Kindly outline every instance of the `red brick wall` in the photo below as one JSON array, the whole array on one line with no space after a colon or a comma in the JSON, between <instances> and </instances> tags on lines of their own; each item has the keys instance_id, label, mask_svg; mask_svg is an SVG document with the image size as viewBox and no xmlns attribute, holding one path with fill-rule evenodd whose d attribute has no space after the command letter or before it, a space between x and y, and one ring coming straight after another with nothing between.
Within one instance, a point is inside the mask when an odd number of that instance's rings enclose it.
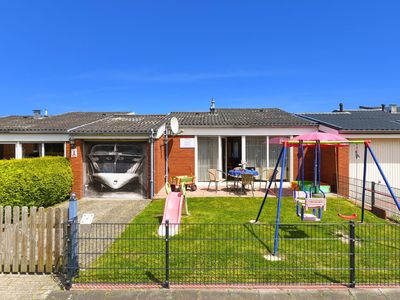
<instances>
[{"instance_id":1,"label":"red brick wall","mask_svg":"<svg viewBox=\"0 0 400 300\"><path fill-rule=\"evenodd\" d=\"M346 189L348 189L348 185L343 180L343 178L347 178L349 175L349 147L343 147L337 148L336 159L335 156L335 147L323 147L321 153L321 181L330 185L332 190L332 191L336 192L336 168L335 161L337 164L337 168L339 180L338 187L340 192L346 192ZM304 172L305 176L305 180L313 180L314 168L314 148L309 148L305 149ZM294 180L297 180L298 176L298 170L297 149L295 146L293 160L294 158Z\"/></svg>"},{"instance_id":2,"label":"red brick wall","mask_svg":"<svg viewBox=\"0 0 400 300\"><path fill-rule=\"evenodd\" d=\"M184 175L195 175L195 148L180 148L180 138L193 138L193 136L177 136L170 139L169 146L169 177L173 176Z\"/></svg>"},{"instance_id":3,"label":"red brick wall","mask_svg":"<svg viewBox=\"0 0 400 300\"><path fill-rule=\"evenodd\" d=\"M338 148L338 176L339 180L338 187L338 194L348 197L349 195L349 156L350 154L349 147L340 147L342 148Z\"/></svg>"},{"instance_id":4,"label":"red brick wall","mask_svg":"<svg viewBox=\"0 0 400 300\"><path fill-rule=\"evenodd\" d=\"M70 157L71 152L71 148L69 143L67 143L66 148L66 155L69 160L70 160L73 174L73 181L72 192L76 193L78 199L83 197L84 196L83 181L84 183L83 161L83 141L81 140L75 140L75 142L76 148L78 152L78 156L73 158Z\"/></svg>"},{"instance_id":5,"label":"red brick wall","mask_svg":"<svg viewBox=\"0 0 400 300\"><path fill-rule=\"evenodd\" d=\"M159 139L154 141L154 193L158 193L164 186L165 182L165 148L163 140L163 136Z\"/></svg>"},{"instance_id":6,"label":"red brick wall","mask_svg":"<svg viewBox=\"0 0 400 300\"><path fill-rule=\"evenodd\" d=\"M169 139L169 152L168 156L169 160L169 169L168 167L169 179L171 176L186 175L195 175L195 148L180 148L180 138L193 138L193 136L176 136ZM155 193L159 192L164 186L165 180L165 146L162 138L154 142L156 143L154 145L155 149Z\"/></svg>"}]
</instances>

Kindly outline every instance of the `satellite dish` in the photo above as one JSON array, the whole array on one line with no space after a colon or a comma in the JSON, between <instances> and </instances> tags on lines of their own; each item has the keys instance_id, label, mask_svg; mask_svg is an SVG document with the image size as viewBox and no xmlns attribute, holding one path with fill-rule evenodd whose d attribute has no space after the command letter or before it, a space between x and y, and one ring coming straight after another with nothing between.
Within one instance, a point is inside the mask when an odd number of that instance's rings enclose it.
<instances>
[{"instance_id":1,"label":"satellite dish","mask_svg":"<svg viewBox=\"0 0 400 300\"><path fill-rule=\"evenodd\" d=\"M165 124L161 125L157 131L157 138L161 137L164 133L165 132L166 124L164 123Z\"/></svg>"},{"instance_id":2,"label":"satellite dish","mask_svg":"<svg viewBox=\"0 0 400 300\"><path fill-rule=\"evenodd\" d=\"M170 121L170 127L173 134L177 134L179 131L179 123L177 118L176 117L172 117Z\"/></svg>"}]
</instances>

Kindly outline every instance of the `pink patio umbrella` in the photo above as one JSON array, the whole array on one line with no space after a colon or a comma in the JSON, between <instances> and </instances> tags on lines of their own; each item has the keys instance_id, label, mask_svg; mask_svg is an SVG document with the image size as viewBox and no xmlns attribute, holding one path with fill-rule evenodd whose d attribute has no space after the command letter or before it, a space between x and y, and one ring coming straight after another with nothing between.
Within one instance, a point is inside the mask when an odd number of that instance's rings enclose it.
<instances>
[{"instance_id":1,"label":"pink patio umbrella","mask_svg":"<svg viewBox=\"0 0 400 300\"><path fill-rule=\"evenodd\" d=\"M289 141L289 138L287 137L277 136L273 136L275 137L270 137L269 140L269 144L281 144L285 141ZM268 142L268 140L264 141L264 144L267 144Z\"/></svg>"},{"instance_id":2,"label":"pink patio umbrella","mask_svg":"<svg viewBox=\"0 0 400 300\"><path fill-rule=\"evenodd\" d=\"M336 145L339 146L345 146L348 141L347 139L340 135L336 134L320 132L316 131L316 132L307 133L302 135L297 136L291 140L294 141L317 141L324 142L323 146L329 145L330 146ZM335 143L329 144L330 141L335 142L343 142L343 144L339 144ZM289 143L290 145L290 140Z\"/></svg>"}]
</instances>

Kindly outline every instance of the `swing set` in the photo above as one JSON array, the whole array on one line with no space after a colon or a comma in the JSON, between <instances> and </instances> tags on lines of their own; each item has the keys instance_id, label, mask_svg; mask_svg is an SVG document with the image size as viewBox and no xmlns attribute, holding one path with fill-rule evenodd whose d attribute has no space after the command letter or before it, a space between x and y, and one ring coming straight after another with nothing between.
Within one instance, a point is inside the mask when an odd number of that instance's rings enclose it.
<instances>
[{"instance_id":1,"label":"swing set","mask_svg":"<svg viewBox=\"0 0 400 300\"><path fill-rule=\"evenodd\" d=\"M297 147L298 153L298 174L297 187L293 191L293 195L296 205L296 214L304 221L320 221L322 217L322 211L327 209L326 195L321 189L321 147L344 147L353 144L364 144L363 181L362 189L361 218L361 223L364 222L365 201L366 187L367 161L368 152L370 154L382 177L399 211L400 211L400 205L375 155L370 146L370 140L348 140L338 135L319 132L313 132L298 136L294 139L282 142L282 147L267 189L255 220L251 220L250 223L257 223L260 217L270 190L272 183L275 179L279 165L281 166L281 172L279 189L277 197L278 202L276 214L274 244L273 255L275 256L278 250L280 217L282 197L283 181L285 169L287 150L291 147ZM305 148L314 148L314 170L313 183L308 191L305 190L304 179L304 152ZM349 216L338 214L339 217L350 220L354 219L358 216L355 213ZM313 210L313 214L308 214L304 213L310 208Z\"/></svg>"}]
</instances>

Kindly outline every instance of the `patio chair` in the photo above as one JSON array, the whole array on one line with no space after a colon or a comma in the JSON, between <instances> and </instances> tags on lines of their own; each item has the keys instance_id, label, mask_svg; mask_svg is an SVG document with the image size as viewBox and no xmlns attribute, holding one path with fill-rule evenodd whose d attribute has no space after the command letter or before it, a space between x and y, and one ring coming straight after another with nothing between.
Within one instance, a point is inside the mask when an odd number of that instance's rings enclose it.
<instances>
[{"instance_id":1,"label":"patio chair","mask_svg":"<svg viewBox=\"0 0 400 300\"><path fill-rule=\"evenodd\" d=\"M247 185L250 185L252 192L253 198L254 196L254 176L250 174L243 174L241 179L243 180L241 181L242 187L242 194L244 194L244 191Z\"/></svg>"},{"instance_id":2,"label":"patio chair","mask_svg":"<svg viewBox=\"0 0 400 300\"><path fill-rule=\"evenodd\" d=\"M267 168L269 169L264 169L261 173L259 178L260 179L256 180L260 182L259 188L261 191L261 184L264 183L265 183L265 189L267 189L267 186L268 182L272 180L272 176L273 174L274 168ZM279 170L277 170L274 183L274 188L277 189L277 185L276 180L278 178Z\"/></svg>"},{"instance_id":3,"label":"patio chair","mask_svg":"<svg viewBox=\"0 0 400 300\"><path fill-rule=\"evenodd\" d=\"M218 183L221 182L225 181L225 179L221 178L220 174L224 172L221 171L216 169L208 169L209 179L209 184L207 190L211 189L210 188L211 183L215 183L215 188L217 192L218 190Z\"/></svg>"}]
</instances>

